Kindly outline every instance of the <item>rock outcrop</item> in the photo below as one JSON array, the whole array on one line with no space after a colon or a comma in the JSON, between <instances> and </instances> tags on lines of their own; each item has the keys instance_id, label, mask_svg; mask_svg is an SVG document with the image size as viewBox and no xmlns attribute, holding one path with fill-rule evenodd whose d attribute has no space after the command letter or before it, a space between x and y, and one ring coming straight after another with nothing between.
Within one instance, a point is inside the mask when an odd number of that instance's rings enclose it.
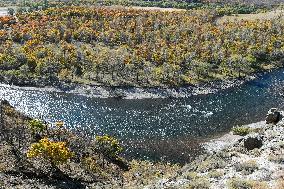
<instances>
[{"instance_id":1,"label":"rock outcrop","mask_svg":"<svg viewBox=\"0 0 284 189\"><path fill-rule=\"evenodd\" d=\"M266 121L263 121L244 126L250 128L250 132L246 136L234 135L232 132L218 139L214 139L203 146L209 154L202 157L183 167L178 175L168 180L161 180L154 186L152 185L147 188L188 188L197 188L216 189L247 188L284 189L283 165L284 159L284 120L281 120L281 113L276 109L269 110L268 123L274 123L272 124L266 124Z\"/></svg>"},{"instance_id":2,"label":"rock outcrop","mask_svg":"<svg viewBox=\"0 0 284 189\"><path fill-rule=\"evenodd\" d=\"M259 137L249 137L245 139L244 140L244 147L248 150L252 150L257 148L261 148L263 144L262 139Z\"/></svg>"},{"instance_id":3,"label":"rock outcrop","mask_svg":"<svg viewBox=\"0 0 284 189\"><path fill-rule=\"evenodd\" d=\"M266 123L269 124L271 123L275 124L280 121L281 117L281 113L276 109L278 108L271 108L268 112L267 116L266 117Z\"/></svg>"}]
</instances>

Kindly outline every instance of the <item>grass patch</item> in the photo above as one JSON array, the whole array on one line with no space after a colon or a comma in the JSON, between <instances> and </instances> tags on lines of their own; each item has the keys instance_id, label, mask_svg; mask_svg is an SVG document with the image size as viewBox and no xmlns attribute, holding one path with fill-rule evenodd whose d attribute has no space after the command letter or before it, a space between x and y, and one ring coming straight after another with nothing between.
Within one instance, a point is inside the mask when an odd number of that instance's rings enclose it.
<instances>
[{"instance_id":1,"label":"grass patch","mask_svg":"<svg viewBox=\"0 0 284 189\"><path fill-rule=\"evenodd\" d=\"M190 189L209 189L210 187L210 183L208 179L204 177L199 177L201 178L198 178L194 180L192 180L187 188Z\"/></svg>"},{"instance_id":2,"label":"grass patch","mask_svg":"<svg viewBox=\"0 0 284 189\"><path fill-rule=\"evenodd\" d=\"M220 169L218 168L223 168L227 165L226 161L222 158L218 157L212 157L210 158L209 158L204 161L198 166L197 171L202 172L206 172L211 170Z\"/></svg>"},{"instance_id":3,"label":"grass patch","mask_svg":"<svg viewBox=\"0 0 284 189\"><path fill-rule=\"evenodd\" d=\"M236 165L235 167L237 171L241 171L245 174L250 174L254 172L254 171L258 169L258 165L256 161L252 160L249 160L249 161L242 163Z\"/></svg>"},{"instance_id":4,"label":"grass patch","mask_svg":"<svg viewBox=\"0 0 284 189\"><path fill-rule=\"evenodd\" d=\"M232 130L233 134L236 135L245 136L251 132L252 131L251 128L242 126L240 127L233 127Z\"/></svg>"},{"instance_id":5,"label":"grass patch","mask_svg":"<svg viewBox=\"0 0 284 189\"><path fill-rule=\"evenodd\" d=\"M262 182L251 180L247 180L239 178L233 178L228 181L228 188L231 189L268 189L269 187L267 183L266 182Z\"/></svg>"},{"instance_id":6,"label":"grass patch","mask_svg":"<svg viewBox=\"0 0 284 189\"><path fill-rule=\"evenodd\" d=\"M209 171L208 175L211 179L212 178L218 179L223 176L225 175L223 174L225 174L223 170L214 170L210 172Z\"/></svg>"},{"instance_id":7,"label":"grass patch","mask_svg":"<svg viewBox=\"0 0 284 189\"><path fill-rule=\"evenodd\" d=\"M284 155L282 154L275 154L277 155L272 154L274 155L269 155L268 160L276 163L280 164L284 163Z\"/></svg>"}]
</instances>

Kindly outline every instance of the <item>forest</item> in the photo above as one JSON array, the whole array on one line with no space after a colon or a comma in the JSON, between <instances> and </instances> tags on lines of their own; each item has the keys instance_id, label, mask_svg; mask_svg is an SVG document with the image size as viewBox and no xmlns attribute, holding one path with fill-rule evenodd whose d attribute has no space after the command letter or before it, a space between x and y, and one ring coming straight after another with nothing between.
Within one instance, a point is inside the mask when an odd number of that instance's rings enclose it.
<instances>
[{"instance_id":1,"label":"forest","mask_svg":"<svg viewBox=\"0 0 284 189\"><path fill-rule=\"evenodd\" d=\"M218 12L209 10L169 11L158 11L140 10L129 8L71 6L60 8L49 8L45 10L26 13L17 13L16 17L12 16L0 17L0 67L2 79L14 82L31 79L39 79L55 81L64 81L96 85L119 86L180 86L222 79L241 77L257 72L282 66L284 48L283 19L279 18L267 20L236 20L219 23Z\"/></svg>"}]
</instances>

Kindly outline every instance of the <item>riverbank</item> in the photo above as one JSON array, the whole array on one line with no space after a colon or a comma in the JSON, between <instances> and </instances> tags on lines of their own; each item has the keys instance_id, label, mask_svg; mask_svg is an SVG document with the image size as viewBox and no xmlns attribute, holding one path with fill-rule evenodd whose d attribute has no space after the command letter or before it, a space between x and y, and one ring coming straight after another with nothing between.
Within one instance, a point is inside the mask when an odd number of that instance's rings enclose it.
<instances>
[{"instance_id":1,"label":"riverbank","mask_svg":"<svg viewBox=\"0 0 284 189\"><path fill-rule=\"evenodd\" d=\"M39 11L36 17L31 13L17 15L18 22L13 18L8 18L2 22L7 24L7 28L3 30L0 74L7 83L22 86L57 86L61 89L70 88L80 92L84 90L94 96L115 97L144 98L185 97L189 94L205 94L231 85L232 83L215 84L214 80L233 78L249 75L256 72L283 66L282 62L283 56L280 43L282 36L279 32L273 32L273 27L280 31L283 27L276 17L267 20L239 21L231 21L216 25L216 20L220 16L211 9L199 11L193 10L186 12L168 12L121 8L93 7L75 6L70 7L53 8L46 11ZM74 17L74 25L72 31L66 20L70 16ZM62 25L63 31L57 31L56 25ZM240 38L239 35L248 36L257 36L254 38ZM118 23L114 23L113 27L108 26L118 17ZM129 27L122 27L129 22L134 23ZM25 35L25 29L29 29L29 35ZM171 86L187 86L176 89ZM52 24L47 20L53 20L57 23ZM210 81L208 84L195 84ZM54 34L49 34L50 30L54 30ZM95 31L92 26L99 26ZM80 82L84 87L77 86ZM48 26L41 28L41 24ZM144 93L141 97L137 93ZM30 23L38 23L34 25ZM109 88L105 86L113 86Z\"/></svg>"},{"instance_id":2,"label":"riverbank","mask_svg":"<svg viewBox=\"0 0 284 189\"><path fill-rule=\"evenodd\" d=\"M283 165L284 157L284 121L282 120L276 124L272 123L268 124L264 121L242 126L242 128L249 128L249 133L244 136L236 135L236 133L231 132L204 144L207 153L201 156L191 163L184 166L177 175L169 179L159 180L155 185L156 188L185 188L189 185L194 186L191 188L208 188L215 189L219 188L228 189L241 189L245 188L250 189L284 189L284 169ZM148 188L154 188L152 186Z\"/></svg>"},{"instance_id":3,"label":"riverbank","mask_svg":"<svg viewBox=\"0 0 284 189\"><path fill-rule=\"evenodd\" d=\"M60 174L50 174L50 165L41 158L31 159L25 156L29 146L33 141L29 132L27 122L30 118L17 111L6 102L2 102L1 110L1 114L0 167L0 186L6 188L61 188L65 189L98 188L149 188L166 188L181 189L190 188L215 189L219 188L228 189L239 189L243 188L254 189L283 189L284 183L283 161L284 149L284 119L276 124L266 124L264 121L244 126L243 127L250 128L250 132L245 136L237 136L230 133L204 144L204 147L208 152L196 158L196 160L181 167L177 165L166 163L154 163L146 161L138 161L134 160L129 163L129 169L124 169L119 166L105 157L98 154L90 156L92 152L90 144L94 144L81 139L81 135L74 135L67 131L61 130L60 137L50 129L48 133L51 140L67 140L68 147L74 152L75 156L63 165L59 165ZM80 158L77 153L84 153L85 149L89 152ZM18 139L26 142L19 144ZM14 132L15 129L22 131L20 132ZM255 142L246 142L252 139ZM104 163L102 157L106 158ZM76 147L79 143L80 148ZM73 137L66 137L68 135Z\"/></svg>"},{"instance_id":4,"label":"riverbank","mask_svg":"<svg viewBox=\"0 0 284 189\"><path fill-rule=\"evenodd\" d=\"M204 95L218 92L218 91L239 86L245 83L263 75L263 73L259 73L240 78L236 78L224 80L219 80L198 84L171 88L171 87L166 88L158 87L143 87L121 86L110 86L92 85L67 82L49 79L30 79L22 80L14 78L0 77L0 83L8 85L13 85L14 88L21 87L21 89L33 90L52 91L83 95L85 96L97 98L114 98L133 99L156 98L185 98L189 97L193 95Z\"/></svg>"},{"instance_id":5,"label":"riverbank","mask_svg":"<svg viewBox=\"0 0 284 189\"><path fill-rule=\"evenodd\" d=\"M199 144L203 141L213 136L220 135L220 133L227 132L234 126L261 121L270 107L276 107L280 108L284 99L277 94L283 85L284 79L283 68L264 75L237 87L221 91L215 94L201 95L197 95L186 98L171 99L167 98L145 99L123 99L119 100L116 98L92 98L81 95L70 94L63 92L43 91L41 90L4 85L0 86L0 98L8 100L16 109L32 117L41 119L50 122L54 122L58 120L64 121L68 129L77 130L91 134L110 134L119 138L126 148L125 157L146 159L150 159L154 161L165 161L179 163L185 163L190 161L195 157L201 153ZM182 148L185 153L181 154L179 152Z\"/></svg>"}]
</instances>

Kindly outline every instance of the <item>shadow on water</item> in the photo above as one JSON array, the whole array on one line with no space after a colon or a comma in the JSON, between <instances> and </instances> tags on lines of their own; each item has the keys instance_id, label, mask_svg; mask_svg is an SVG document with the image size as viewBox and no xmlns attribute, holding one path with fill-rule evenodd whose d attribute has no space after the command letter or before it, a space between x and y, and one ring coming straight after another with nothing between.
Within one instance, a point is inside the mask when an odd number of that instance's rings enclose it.
<instances>
[{"instance_id":1,"label":"shadow on water","mask_svg":"<svg viewBox=\"0 0 284 189\"><path fill-rule=\"evenodd\" d=\"M110 134L118 137L126 148L126 157L169 161L182 163L190 160L194 157L202 152L200 144L210 137L229 131L233 126L251 123L263 120L268 109L272 107L279 107L283 101L282 97L277 95L278 87L282 85L284 80L283 68L265 75L260 78L238 87L229 89L213 94L193 96L189 98L177 99L138 99L126 100L89 98L84 96L69 94L32 90L27 90L4 85L0 85L0 98L4 98L8 100L18 109L31 116L41 118L51 122L59 120L63 120L69 128L82 130L92 135Z\"/></svg>"}]
</instances>

